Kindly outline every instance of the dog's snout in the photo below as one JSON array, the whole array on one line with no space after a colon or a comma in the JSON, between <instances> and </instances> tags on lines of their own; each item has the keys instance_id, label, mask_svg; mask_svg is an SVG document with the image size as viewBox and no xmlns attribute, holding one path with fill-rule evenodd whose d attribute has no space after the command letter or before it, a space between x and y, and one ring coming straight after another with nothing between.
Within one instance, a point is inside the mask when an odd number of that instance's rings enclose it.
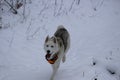
<instances>
[{"instance_id":1,"label":"dog's snout","mask_svg":"<svg viewBox=\"0 0 120 80\"><path fill-rule=\"evenodd\" d=\"M50 53L50 50L47 50L47 53Z\"/></svg>"}]
</instances>

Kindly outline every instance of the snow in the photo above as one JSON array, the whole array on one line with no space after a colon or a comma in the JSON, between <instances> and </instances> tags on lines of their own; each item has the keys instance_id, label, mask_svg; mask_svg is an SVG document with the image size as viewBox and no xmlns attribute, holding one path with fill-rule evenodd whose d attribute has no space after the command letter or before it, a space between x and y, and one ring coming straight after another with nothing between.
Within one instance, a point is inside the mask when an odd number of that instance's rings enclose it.
<instances>
[{"instance_id":1,"label":"snow","mask_svg":"<svg viewBox=\"0 0 120 80\"><path fill-rule=\"evenodd\" d=\"M71 46L69 51L67 54L67 60L65 63L61 63L59 70L55 77L55 80L120 80L120 21L120 0L81 0L79 5L75 4L78 2L72 2L75 0L67 0L62 2L58 0L56 8L54 5L54 1L50 0L43 0L39 1L39 0L29 2L29 0L26 5L26 10L25 17L22 16L22 8L19 9L17 15L11 13L10 11L2 13L2 23L3 27L0 31L0 80L49 80L52 73L52 69L48 62L45 59L45 52L43 48L45 38L48 35L52 36L56 30L58 25L64 25L69 32L71 37ZM73 4L73 6L70 10L71 5L69 4ZM7 11L6 7L3 8ZM110 73L113 72L113 74Z\"/></svg>"}]
</instances>

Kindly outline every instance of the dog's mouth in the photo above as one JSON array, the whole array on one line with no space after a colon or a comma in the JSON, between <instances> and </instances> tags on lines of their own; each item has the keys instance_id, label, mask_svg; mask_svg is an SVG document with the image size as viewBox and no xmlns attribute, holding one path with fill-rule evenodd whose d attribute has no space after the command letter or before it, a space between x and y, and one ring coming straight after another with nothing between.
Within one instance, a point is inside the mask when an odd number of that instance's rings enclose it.
<instances>
[{"instance_id":1,"label":"dog's mouth","mask_svg":"<svg viewBox=\"0 0 120 80\"><path fill-rule=\"evenodd\" d=\"M58 55L56 54L51 54L47 53L45 57L46 57L46 59L50 64L54 64L57 59L58 59Z\"/></svg>"},{"instance_id":2,"label":"dog's mouth","mask_svg":"<svg viewBox=\"0 0 120 80\"><path fill-rule=\"evenodd\" d=\"M47 56L48 61L49 60L53 58L54 56L54 54L52 53L48 53L46 54Z\"/></svg>"},{"instance_id":3,"label":"dog's mouth","mask_svg":"<svg viewBox=\"0 0 120 80\"><path fill-rule=\"evenodd\" d=\"M46 59L50 59L51 55L52 54L48 53L46 55Z\"/></svg>"}]
</instances>

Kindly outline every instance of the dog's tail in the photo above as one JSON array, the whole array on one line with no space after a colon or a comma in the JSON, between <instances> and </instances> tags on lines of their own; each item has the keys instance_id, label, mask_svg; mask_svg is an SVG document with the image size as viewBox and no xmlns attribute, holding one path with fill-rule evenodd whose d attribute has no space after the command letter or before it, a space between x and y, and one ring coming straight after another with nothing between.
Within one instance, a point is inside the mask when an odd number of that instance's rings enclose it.
<instances>
[{"instance_id":1,"label":"dog's tail","mask_svg":"<svg viewBox=\"0 0 120 80\"><path fill-rule=\"evenodd\" d=\"M64 26L63 25L59 25L57 29L64 29Z\"/></svg>"}]
</instances>

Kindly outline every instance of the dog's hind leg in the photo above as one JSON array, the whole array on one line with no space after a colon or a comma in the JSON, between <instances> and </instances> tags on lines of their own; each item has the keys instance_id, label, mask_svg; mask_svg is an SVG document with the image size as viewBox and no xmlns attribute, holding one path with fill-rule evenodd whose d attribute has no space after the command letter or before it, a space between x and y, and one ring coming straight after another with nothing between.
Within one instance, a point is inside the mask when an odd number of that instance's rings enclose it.
<instances>
[{"instance_id":1,"label":"dog's hind leg","mask_svg":"<svg viewBox=\"0 0 120 80\"><path fill-rule=\"evenodd\" d=\"M66 55L64 55L62 59L63 64L66 60Z\"/></svg>"},{"instance_id":2,"label":"dog's hind leg","mask_svg":"<svg viewBox=\"0 0 120 80\"><path fill-rule=\"evenodd\" d=\"M69 47L70 49L70 37L68 37L67 43L67 47L64 53L64 55L62 59L63 64L66 60L66 52L67 54Z\"/></svg>"}]
</instances>

